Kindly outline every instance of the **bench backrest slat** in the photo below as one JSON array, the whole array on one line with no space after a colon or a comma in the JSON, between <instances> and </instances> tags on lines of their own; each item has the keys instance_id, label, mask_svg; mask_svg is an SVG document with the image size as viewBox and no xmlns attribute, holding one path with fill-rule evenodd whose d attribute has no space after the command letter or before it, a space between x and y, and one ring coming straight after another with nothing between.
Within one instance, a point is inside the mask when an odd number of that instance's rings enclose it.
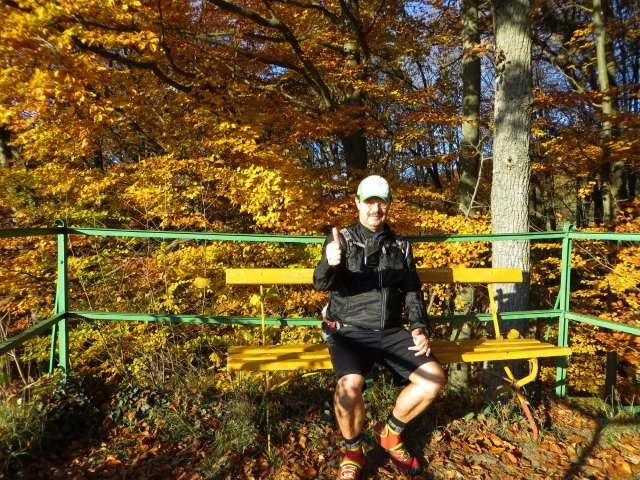
<instances>
[{"instance_id":1,"label":"bench backrest slat","mask_svg":"<svg viewBox=\"0 0 640 480\"><path fill-rule=\"evenodd\" d=\"M483 284L498 283L519 283L523 281L522 271L514 268L418 268L417 272L422 282L430 284L447 283L479 283ZM227 284L260 285L312 284L313 268L235 268L225 270Z\"/></svg>"},{"instance_id":2,"label":"bench backrest slat","mask_svg":"<svg viewBox=\"0 0 640 480\"><path fill-rule=\"evenodd\" d=\"M521 283L523 280L522 270L515 268L417 268L418 275L423 283L433 284L464 283L478 283L482 284L499 283Z\"/></svg>"},{"instance_id":3,"label":"bench backrest slat","mask_svg":"<svg viewBox=\"0 0 640 480\"><path fill-rule=\"evenodd\" d=\"M227 284L256 285L295 284L312 284L313 268L296 268L292 269L282 268L236 268L225 270Z\"/></svg>"}]
</instances>

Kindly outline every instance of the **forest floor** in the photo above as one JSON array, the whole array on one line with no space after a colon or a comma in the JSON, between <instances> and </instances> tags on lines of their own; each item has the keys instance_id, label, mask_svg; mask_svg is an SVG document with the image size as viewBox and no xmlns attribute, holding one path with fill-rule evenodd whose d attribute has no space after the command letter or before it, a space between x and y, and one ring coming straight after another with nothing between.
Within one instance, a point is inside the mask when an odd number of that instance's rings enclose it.
<instances>
[{"instance_id":1,"label":"forest floor","mask_svg":"<svg viewBox=\"0 0 640 480\"><path fill-rule=\"evenodd\" d=\"M249 392L211 397L205 391L193 390L192 395L162 394L151 389L99 387L99 382L84 382L81 388L71 389L48 406L54 414L48 420L57 422L56 432L36 451L24 457L0 478L23 479L230 479L330 479L335 477L341 456L339 435L335 421L329 413L322 381L310 381L298 387L272 392L269 398L269 425L263 396ZM598 398L579 397L557 398L550 394L532 408L541 434L535 438L525 416L513 403L477 403L460 396L446 394L439 397L427 412L410 424L405 432L405 443L423 464L423 472L415 479L640 479L640 413L617 412ZM370 448L367 457L367 465L362 479L405 479L378 448ZM365 396L369 411L366 424L368 432L385 415L394 396L393 388L374 389Z\"/></svg>"}]
</instances>

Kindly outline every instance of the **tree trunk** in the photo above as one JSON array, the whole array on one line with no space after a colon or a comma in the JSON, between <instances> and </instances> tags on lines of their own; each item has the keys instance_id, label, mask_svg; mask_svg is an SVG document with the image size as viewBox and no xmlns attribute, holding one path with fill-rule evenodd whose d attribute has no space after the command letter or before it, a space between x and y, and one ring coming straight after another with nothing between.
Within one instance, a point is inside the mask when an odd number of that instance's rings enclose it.
<instances>
[{"instance_id":1,"label":"tree trunk","mask_svg":"<svg viewBox=\"0 0 640 480\"><path fill-rule=\"evenodd\" d=\"M454 390L459 391L465 390L469 387L470 371L470 364L463 362L458 363L453 363L448 366L448 375L447 382L448 386ZM471 311L474 301L474 287L468 285L461 286L457 297L462 300L463 306L455 310L455 314L466 315ZM450 340L467 340L471 338L471 327L467 322L459 327L453 329Z\"/></svg>"},{"instance_id":2,"label":"tree trunk","mask_svg":"<svg viewBox=\"0 0 640 480\"><path fill-rule=\"evenodd\" d=\"M361 132L357 131L347 135L340 135L340 139L343 149L344 158L349 176L361 176L367 168L368 162L367 146L365 137Z\"/></svg>"},{"instance_id":3,"label":"tree trunk","mask_svg":"<svg viewBox=\"0 0 640 480\"><path fill-rule=\"evenodd\" d=\"M516 233L528 231L528 198L530 175L530 160L529 155L532 93L531 70L531 31L528 0L493 0L496 43L498 58L495 98L493 156L493 174L491 200L492 224L492 233ZM515 267L529 272L529 245L527 241L498 241L493 243L493 266ZM500 306L511 306L518 309L526 308L528 295L509 295L501 301ZM505 294L515 291L513 286L500 286Z\"/></svg>"},{"instance_id":4,"label":"tree trunk","mask_svg":"<svg viewBox=\"0 0 640 480\"><path fill-rule=\"evenodd\" d=\"M494 118L493 169L491 200L492 233L519 233L528 231L528 197L530 177L530 160L529 156L532 92L532 76L530 8L528 0L492 0L496 46L497 65ZM530 256L529 241L494 241L492 247L493 267L515 267L523 270L525 276L523 284L498 284L493 286L498 311L522 310L528 308ZM514 327L523 335L527 327L526 322L501 322L501 328L505 334ZM495 378L487 375L489 391L494 390L497 385Z\"/></svg>"},{"instance_id":5,"label":"tree trunk","mask_svg":"<svg viewBox=\"0 0 640 480\"><path fill-rule=\"evenodd\" d=\"M481 86L480 59L473 50L480 42L478 15L478 0L461 0L461 10L463 29L463 56L462 77L463 87L461 140L460 145L460 173L459 196L459 210L468 217L472 217L477 209L475 200L479 178L479 166L480 162L479 149L480 90ZM448 385L455 390L463 390L469 386L469 365L463 362L450 365L448 371ZM466 340L470 338L471 327L465 324L453 330L452 339ZM464 309L468 311L473 302L473 287L462 287L460 293L464 301Z\"/></svg>"},{"instance_id":6,"label":"tree trunk","mask_svg":"<svg viewBox=\"0 0 640 480\"><path fill-rule=\"evenodd\" d=\"M481 89L481 64L480 59L472 50L480 42L477 0L462 0L461 9L463 28L463 55L462 78L463 85L461 142L460 149L460 166L459 209L465 216L472 217L476 209L475 198L479 176L480 157L479 152L479 129Z\"/></svg>"},{"instance_id":7,"label":"tree trunk","mask_svg":"<svg viewBox=\"0 0 640 480\"><path fill-rule=\"evenodd\" d=\"M347 64L357 70L355 81L348 85L342 101L344 105L354 109L356 113L349 115L357 122L348 122L355 125L366 116L362 110L364 100L362 90L357 86L357 82L365 82L368 77L368 70L366 64L369 58L369 47L366 40L366 35L362 28L358 0L346 0L341 2L343 23L343 31L346 37L350 39L343 46ZM368 164L367 140L363 128L357 128L340 134L340 140L342 144L348 176L361 176L365 174Z\"/></svg>"},{"instance_id":8,"label":"tree trunk","mask_svg":"<svg viewBox=\"0 0 640 480\"><path fill-rule=\"evenodd\" d=\"M555 190L552 173L543 174L543 185L546 185L543 189L544 195L544 202L545 226L546 231L555 231L558 229L557 218L555 210Z\"/></svg>"},{"instance_id":9,"label":"tree trunk","mask_svg":"<svg viewBox=\"0 0 640 480\"><path fill-rule=\"evenodd\" d=\"M620 198L620 194L623 190L624 178L624 162L609 159L609 144L613 136L611 117L618 111L611 96L610 81L614 81L616 68L614 60L607 62L607 42L603 17L601 0L593 0L594 33L596 49L598 80L600 91L604 94L601 104L602 113L605 118L602 125L601 137L603 150L603 163L600 169L603 218L598 223L612 223L615 218L617 209L616 200Z\"/></svg>"},{"instance_id":10,"label":"tree trunk","mask_svg":"<svg viewBox=\"0 0 640 480\"><path fill-rule=\"evenodd\" d=\"M0 127L0 167L7 167L11 156L11 150L8 144L10 140L10 131L4 127Z\"/></svg>"}]
</instances>

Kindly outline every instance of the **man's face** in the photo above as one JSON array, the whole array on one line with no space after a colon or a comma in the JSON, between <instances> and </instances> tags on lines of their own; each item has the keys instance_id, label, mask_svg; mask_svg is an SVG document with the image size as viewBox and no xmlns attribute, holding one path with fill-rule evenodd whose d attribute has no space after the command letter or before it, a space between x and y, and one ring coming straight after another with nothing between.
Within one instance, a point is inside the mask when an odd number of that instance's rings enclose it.
<instances>
[{"instance_id":1,"label":"man's face","mask_svg":"<svg viewBox=\"0 0 640 480\"><path fill-rule=\"evenodd\" d=\"M364 201L360 201L358 197L356 197L356 203L359 213L359 220L364 226L373 232L379 232L383 230L386 221L389 208L389 204L380 198L376 197L371 197Z\"/></svg>"}]
</instances>

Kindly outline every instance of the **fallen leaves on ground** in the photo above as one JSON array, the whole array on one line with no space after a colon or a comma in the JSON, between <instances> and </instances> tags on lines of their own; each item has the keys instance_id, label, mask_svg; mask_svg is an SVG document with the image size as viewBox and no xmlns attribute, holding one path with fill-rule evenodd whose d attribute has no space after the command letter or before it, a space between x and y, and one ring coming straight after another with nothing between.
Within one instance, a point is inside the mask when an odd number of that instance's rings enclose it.
<instances>
[{"instance_id":1,"label":"fallen leaves on ground","mask_svg":"<svg viewBox=\"0 0 640 480\"><path fill-rule=\"evenodd\" d=\"M407 446L426 465L423 472L414 479L575 479L631 479L640 477L640 438L637 419L632 417L629 425L614 429L611 422L605 427L602 420L560 399L554 399L536 407L535 416L543 424L540 437L534 438L526 420L518 422L479 414L468 414L425 432L407 431ZM51 448L25 464L15 477L23 479L169 479L181 480L228 479L334 479L341 456L340 437L333 420L322 417L317 411L310 410L303 424L281 436L273 435L270 454L265 447L245 452L226 452L223 459L211 458L211 439L199 437L196 431L188 440L171 441L161 435L154 425L131 418L129 425L118 425L113 422L103 422L100 432L75 432L74 438L60 448ZM407 477L398 472L382 451L369 445L368 462L363 479L386 479L403 480ZM434 415L446 410L446 406L434 404ZM202 470L203 460L209 458L210 471Z\"/></svg>"}]
</instances>

